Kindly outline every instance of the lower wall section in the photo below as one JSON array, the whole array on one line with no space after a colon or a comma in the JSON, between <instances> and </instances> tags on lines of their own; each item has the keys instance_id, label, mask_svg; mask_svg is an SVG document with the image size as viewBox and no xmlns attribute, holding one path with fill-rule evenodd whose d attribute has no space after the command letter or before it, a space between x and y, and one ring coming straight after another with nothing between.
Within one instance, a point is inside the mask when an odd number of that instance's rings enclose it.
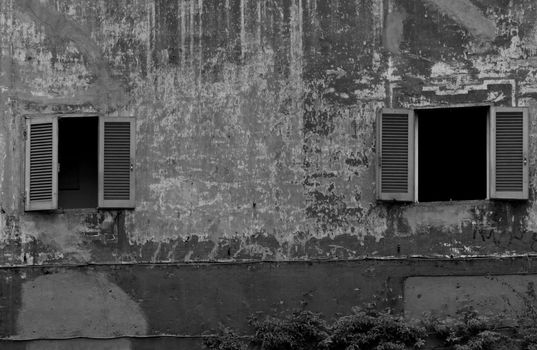
<instances>
[{"instance_id":1,"label":"lower wall section","mask_svg":"<svg viewBox=\"0 0 537 350\"><path fill-rule=\"evenodd\" d=\"M108 339L80 339L58 340L11 341L0 341L0 349L9 350L152 350L156 349L163 350L192 350L203 349L202 340L189 338L157 337L149 338L130 338Z\"/></svg>"},{"instance_id":2,"label":"lower wall section","mask_svg":"<svg viewBox=\"0 0 537 350\"><path fill-rule=\"evenodd\" d=\"M501 314L512 320L520 312L525 310L528 302L534 304L537 300L535 287L537 283L537 274L520 274L516 275L457 276L438 276L410 277L405 281L404 298L404 304L405 318L419 318L428 313L442 317L454 317L464 306L471 306L482 314L497 315Z\"/></svg>"},{"instance_id":3,"label":"lower wall section","mask_svg":"<svg viewBox=\"0 0 537 350\"><path fill-rule=\"evenodd\" d=\"M146 343L161 342L157 348L194 349L201 343L198 337L211 335L223 326L235 328L248 333L247 318L254 313L282 315L297 309L306 309L321 312L327 317L348 313L353 306L374 303L378 308L391 307L410 316L420 316L423 311L436 308L452 310L476 300L499 298L510 290L499 287L504 279L523 292L536 278L530 274L537 274L537 258L522 257L516 258L438 259L370 259L351 261L279 262L183 264L108 265L0 268L0 335L4 340L2 348L33 349L95 348L92 342L103 342L102 349L145 349ZM70 348L68 342L79 342ZM113 340L95 340L108 337Z\"/></svg>"}]
</instances>

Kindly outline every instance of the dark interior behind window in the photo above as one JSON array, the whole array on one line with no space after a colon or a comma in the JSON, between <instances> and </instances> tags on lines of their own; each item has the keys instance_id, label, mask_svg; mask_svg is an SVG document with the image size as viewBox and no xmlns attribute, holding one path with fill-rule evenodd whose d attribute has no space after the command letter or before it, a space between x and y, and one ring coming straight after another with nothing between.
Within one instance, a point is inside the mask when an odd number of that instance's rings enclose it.
<instances>
[{"instance_id":1,"label":"dark interior behind window","mask_svg":"<svg viewBox=\"0 0 537 350\"><path fill-rule=\"evenodd\" d=\"M98 117L85 117L79 118L75 117L73 118L61 118L58 122L58 155L60 167L60 171L58 175L58 185L59 189L58 198L58 206L61 208L96 208L98 204Z\"/></svg>"},{"instance_id":2,"label":"dark interior behind window","mask_svg":"<svg viewBox=\"0 0 537 350\"><path fill-rule=\"evenodd\" d=\"M488 107L470 107L466 108L452 108L423 110L417 111L418 123L418 201L422 202L435 201L465 200L486 199L487 193L487 148L486 144Z\"/></svg>"}]
</instances>

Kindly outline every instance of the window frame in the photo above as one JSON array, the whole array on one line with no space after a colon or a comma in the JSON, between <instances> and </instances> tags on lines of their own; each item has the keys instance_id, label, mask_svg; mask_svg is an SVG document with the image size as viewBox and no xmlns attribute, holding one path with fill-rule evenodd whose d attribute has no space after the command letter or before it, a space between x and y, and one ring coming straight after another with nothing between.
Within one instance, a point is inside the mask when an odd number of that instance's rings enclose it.
<instances>
[{"instance_id":1,"label":"window frame","mask_svg":"<svg viewBox=\"0 0 537 350\"><path fill-rule=\"evenodd\" d=\"M98 193L98 205L94 208L74 208L73 210L89 210L108 209L112 208L119 209L135 209L135 174L134 170L136 141L136 116L124 116L120 117L110 116L106 116L96 113L73 113L71 114L39 114L25 115L24 139L24 150L25 158L23 164L24 179L22 181L24 185L24 210L28 212L35 211L42 211L71 210L71 208L58 208L58 195L59 191L58 176L59 147L58 120L64 118L80 118L97 117L99 125L98 134L98 185L97 189ZM131 167L130 178L130 199L127 201L115 201L101 202L104 190L102 186L102 182L101 163L104 158L102 125L107 121L129 121L131 126L130 143L130 162ZM45 205L38 205L30 203L30 146L31 139L30 128L33 123L45 123L48 122L53 122L53 162L57 171L53 171L53 200L51 204Z\"/></svg>"},{"instance_id":2,"label":"window frame","mask_svg":"<svg viewBox=\"0 0 537 350\"><path fill-rule=\"evenodd\" d=\"M394 201L419 203L419 188L418 184L419 178L419 150L418 146L419 136L419 112L424 110L439 109L472 108L470 107L487 107L486 126L486 161L487 165L486 182L486 198L483 200L502 200L506 199L519 200L528 200L528 192L529 183L528 178L529 172L527 164L529 137L529 111L527 107L497 107L490 103L472 103L468 104L439 105L429 106L421 106L405 109L381 108L377 116L376 128L377 130L377 184L376 188L378 201ZM412 186L413 190L412 201L405 196L392 196L386 197L381 191L381 153L382 149L381 134L381 128L382 114L409 111L412 116L414 130L413 135L413 149L412 156L409 156L409 162L413 162L413 171ZM493 133L495 129L494 126L496 111L502 111L519 112L523 113L524 122L523 129L524 167L523 183L524 187L522 193L506 193L500 194L495 191L494 181L495 167L493 153L495 150L494 137ZM443 203L446 201L439 201Z\"/></svg>"}]
</instances>

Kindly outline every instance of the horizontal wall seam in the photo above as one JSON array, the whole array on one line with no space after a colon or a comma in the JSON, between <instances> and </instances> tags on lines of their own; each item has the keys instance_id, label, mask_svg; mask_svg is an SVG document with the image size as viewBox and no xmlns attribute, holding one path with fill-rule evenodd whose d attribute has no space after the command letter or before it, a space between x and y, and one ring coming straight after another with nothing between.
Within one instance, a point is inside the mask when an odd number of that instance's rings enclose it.
<instances>
[{"instance_id":1,"label":"horizontal wall seam","mask_svg":"<svg viewBox=\"0 0 537 350\"><path fill-rule=\"evenodd\" d=\"M176 335L160 334L158 335L128 335L108 337L89 337L85 336L71 337L52 337L42 338L44 337L36 338L0 338L0 342L6 341L13 342L20 342L43 341L59 341L82 340L105 340L128 339L152 339L165 338L188 339L205 339L214 338L219 336L218 334L198 335ZM241 338L247 338L247 336L241 336Z\"/></svg>"},{"instance_id":2,"label":"horizontal wall seam","mask_svg":"<svg viewBox=\"0 0 537 350\"><path fill-rule=\"evenodd\" d=\"M168 266L215 266L238 265L261 265L265 264L280 265L335 263L375 262L382 262L386 261L393 262L437 261L444 262L467 261L492 261L515 260L533 260L537 261L537 253L535 254L526 254L502 256L439 257L421 256L399 257L367 257L341 260L335 259L286 260L277 261L271 260L227 261L206 261L204 260L188 262L124 262L126 263L106 262L77 264L53 264L31 265L20 265L0 266L0 270L34 268L64 268L107 267L135 267Z\"/></svg>"}]
</instances>

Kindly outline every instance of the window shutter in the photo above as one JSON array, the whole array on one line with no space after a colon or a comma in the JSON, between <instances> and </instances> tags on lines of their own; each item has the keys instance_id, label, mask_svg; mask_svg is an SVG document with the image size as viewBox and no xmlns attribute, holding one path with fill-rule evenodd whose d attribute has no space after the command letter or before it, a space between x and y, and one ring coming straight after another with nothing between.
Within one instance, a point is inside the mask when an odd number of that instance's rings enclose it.
<instances>
[{"instance_id":1,"label":"window shutter","mask_svg":"<svg viewBox=\"0 0 537 350\"><path fill-rule=\"evenodd\" d=\"M414 114L411 110L395 109L384 109L377 119L377 152L378 156L377 165L377 194L379 200L414 201Z\"/></svg>"},{"instance_id":2,"label":"window shutter","mask_svg":"<svg viewBox=\"0 0 537 350\"><path fill-rule=\"evenodd\" d=\"M135 134L135 122L134 118L124 117L101 117L99 131L99 207L106 208L134 208L135 204L134 199L134 156Z\"/></svg>"},{"instance_id":3,"label":"window shutter","mask_svg":"<svg viewBox=\"0 0 537 350\"><path fill-rule=\"evenodd\" d=\"M56 117L27 118L26 139L25 178L25 210L28 211L57 209L58 195L57 191L58 173L58 125Z\"/></svg>"},{"instance_id":4,"label":"window shutter","mask_svg":"<svg viewBox=\"0 0 537 350\"><path fill-rule=\"evenodd\" d=\"M528 113L527 108L504 107L493 107L491 117L491 198L500 199L528 199Z\"/></svg>"}]
</instances>

